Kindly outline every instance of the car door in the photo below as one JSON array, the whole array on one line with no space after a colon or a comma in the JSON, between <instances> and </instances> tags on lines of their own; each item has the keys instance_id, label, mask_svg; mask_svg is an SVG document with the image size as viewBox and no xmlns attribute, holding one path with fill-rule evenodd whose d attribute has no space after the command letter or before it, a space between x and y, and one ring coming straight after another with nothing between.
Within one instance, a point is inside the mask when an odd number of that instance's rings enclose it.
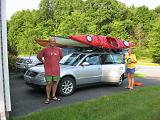
<instances>
[{"instance_id":1,"label":"car door","mask_svg":"<svg viewBox=\"0 0 160 120\"><path fill-rule=\"evenodd\" d=\"M92 55L94 54L90 55L84 58L82 62L81 60L81 62L76 68L74 72L75 72L77 80L77 84L81 84L94 83L99 82L100 80L101 75L102 71L101 72L100 58L98 54L96 54Z\"/></svg>"},{"instance_id":2,"label":"car door","mask_svg":"<svg viewBox=\"0 0 160 120\"><path fill-rule=\"evenodd\" d=\"M101 81L104 82L118 82L121 76L125 71L124 56L121 54L106 54L102 55L102 74Z\"/></svg>"}]
</instances>

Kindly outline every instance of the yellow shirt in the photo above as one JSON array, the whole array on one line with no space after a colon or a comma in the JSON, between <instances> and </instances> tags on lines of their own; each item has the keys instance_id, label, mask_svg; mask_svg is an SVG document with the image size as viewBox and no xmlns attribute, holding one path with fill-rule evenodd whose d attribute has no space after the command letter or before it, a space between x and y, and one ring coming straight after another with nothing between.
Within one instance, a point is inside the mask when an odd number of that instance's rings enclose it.
<instances>
[{"instance_id":1,"label":"yellow shirt","mask_svg":"<svg viewBox=\"0 0 160 120\"><path fill-rule=\"evenodd\" d=\"M125 61L127 65L127 68L135 68L135 65L137 61L136 56L134 54L130 54L129 56L129 54L125 56Z\"/></svg>"}]
</instances>

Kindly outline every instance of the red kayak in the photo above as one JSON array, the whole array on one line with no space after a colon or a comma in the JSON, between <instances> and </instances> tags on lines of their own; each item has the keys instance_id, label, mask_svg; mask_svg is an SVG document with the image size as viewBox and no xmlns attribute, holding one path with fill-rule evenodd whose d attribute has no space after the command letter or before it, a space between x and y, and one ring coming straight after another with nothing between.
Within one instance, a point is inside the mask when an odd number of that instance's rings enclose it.
<instances>
[{"instance_id":1,"label":"red kayak","mask_svg":"<svg viewBox=\"0 0 160 120\"><path fill-rule=\"evenodd\" d=\"M112 50L124 49L129 48L135 46L133 43L125 41L122 41L122 40L111 37L105 36L93 35L89 36L81 35L75 35L73 36L69 36L70 39L77 41L81 43L83 43L91 46L98 47L105 49L114 49Z\"/></svg>"},{"instance_id":2,"label":"red kayak","mask_svg":"<svg viewBox=\"0 0 160 120\"><path fill-rule=\"evenodd\" d=\"M83 35L73 35L75 36L70 36L67 38L59 37L55 37L56 39L56 46L63 47L61 48L66 47L95 47L104 49L108 49L117 50L129 48L135 46L133 43L125 41L122 41L122 40L111 37L105 36L93 35L89 36ZM43 46L47 46L48 44L48 40L41 39L37 39L36 41L39 45Z\"/></svg>"}]
</instances>

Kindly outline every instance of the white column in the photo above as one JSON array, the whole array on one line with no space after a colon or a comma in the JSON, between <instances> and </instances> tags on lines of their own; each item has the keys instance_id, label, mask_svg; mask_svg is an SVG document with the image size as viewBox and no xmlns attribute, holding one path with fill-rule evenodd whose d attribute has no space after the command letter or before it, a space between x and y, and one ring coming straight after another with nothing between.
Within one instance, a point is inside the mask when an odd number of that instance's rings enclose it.
<instances>
[{"instance_id":1,"label":"white column","mask_svg":"<svg viewBox=\"0 0 160 120\"><path fill-rule=\"evenodd\" d=\"M5 112L7 112L11 110L10 95L9 79L8 64L8 58L7 41L7 34L6 17L6 1L4 0L0 0L0 120L6 120L6 116Z\"/></svg>"},{"instance_id":2,"label":"white column","mask_svg":"<svg viewBox=\"0 0 160 120\"><path fill-rule=\"evenodd\" d=\"M3 70L2 55L2 19L0 16L0 120L6 120L5 111L5 105L4 90L4 83L3 74ZM1 0L0 4L2 7L2 0ZM0 15L2 14L2 11L0 11L1 12ZM2 8L1 6L0 9Z\"/></svg>"},{"instance_id":3,"label":"white column","mask_svg":"<svg viewBox=\"0 0 160 120\"><path fill-rule=\"evenodd\" d=\"M6 0L2 0L2 11L1 9L2 13L2 42L3 50L2 48L3 54L3 65L4 83L5 95L6 111L11 111L11 105L10 96L10 92L9 77L8 62L8 53L7 38L7 28L6 13Z\"/></svg>"}]
</instances>

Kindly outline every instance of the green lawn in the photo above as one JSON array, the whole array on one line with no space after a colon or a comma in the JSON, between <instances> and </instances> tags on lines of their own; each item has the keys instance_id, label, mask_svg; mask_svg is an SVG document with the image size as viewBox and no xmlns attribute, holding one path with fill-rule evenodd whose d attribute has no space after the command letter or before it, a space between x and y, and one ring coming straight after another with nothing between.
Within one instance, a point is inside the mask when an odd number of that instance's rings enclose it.
<instances>
[{"instance_id":1,"label":"green lawn","mask_svg":"<svg viewBox=\"0 0 160 120\"><path fill-rule=\"evenodd\" d=\"M143 59L138 59L138 61L137 65L144 66L160 66L160 64L154 63L153 64L153 59L145 58Z\"/></svg>"},{"instance_id":2,"label":"green lawn","mask_svg":"<svg viewBox=\"0 0 160 120\"><path fill-rule=\"evenodd\" d=\"M141 59L140 61L139 59L137 65L144 66L160 66L160 64L156 63L153 63L153 60L149 59Z\"/></svg>"},{"instance_id":3,"label":"green lawn","mask_svg":"<svg viewBox=\"0 0 160 120\"><path fill-rule=\"evenodd\" d=\"M141 73L137 73L136 71L135 76L136 77L141 78L145 77L145 75Z\"/></svg>"},{"instance_id":4,"label":"green lawn","mask_svg":"<svg viewBox=\"0 0 160 120\"><path fill-rule=\"evenodd\" d=\"M154 63L141 62L138 62L137 65L144 66L160 66L160 64Z\"/></svg>"},{"instance_id":5,"label":"green lawn","mask_svg":"<svg viewBox=\"0 0 160 120\"><path fill-rule=\"evenodd\" d=\"M50 109L44 109L37 112L35 112L25 116L16 118L11 118L14 120L160 120L160 114L159 116L160 110L160 86L157 86L153 87L142 87L138 88L134 91L128 91L110 96L106 96L98 99L92 100L85 102L69 105L63 107L59 107Z\"/></svg>"}]
</instances>

